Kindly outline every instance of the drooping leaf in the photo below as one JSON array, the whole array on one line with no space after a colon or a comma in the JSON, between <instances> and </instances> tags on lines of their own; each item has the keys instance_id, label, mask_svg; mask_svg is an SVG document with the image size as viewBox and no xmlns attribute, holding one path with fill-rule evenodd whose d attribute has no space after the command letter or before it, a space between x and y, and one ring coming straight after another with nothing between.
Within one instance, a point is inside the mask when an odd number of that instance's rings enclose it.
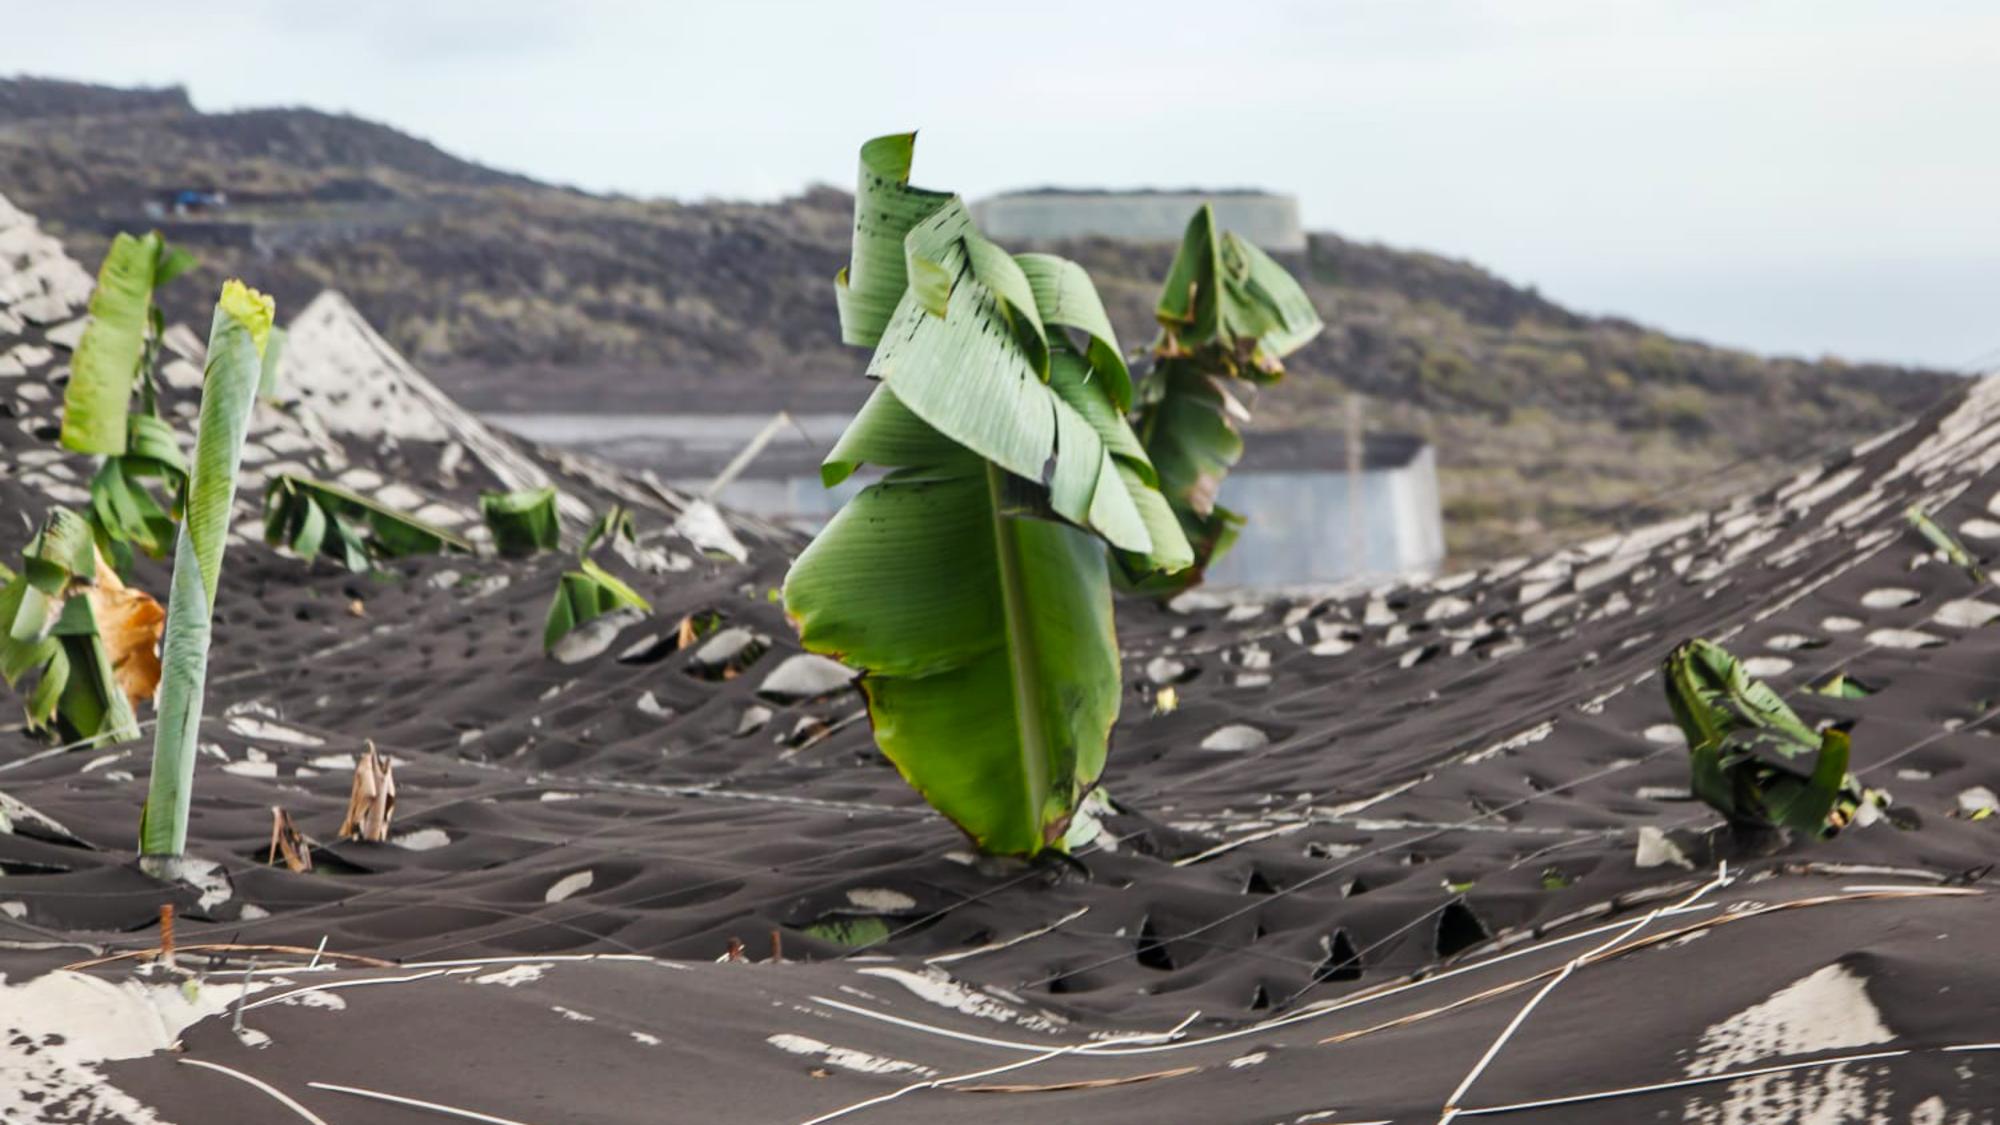
<instances>
[{"instance_id":1,"label":"drooping leaf","mask_svg":"<svg viewBox=\"0 0 2000 1125\"><path fill-rule=\"evenodd\" d=\"M1692 792L1734 824L1761 827L1783 827L1817 836L1830 830L1829 815L1843 802L1852 808L1866 796L1847 771L1850 748L1848 733L1837 727L1815 732L1768 686L1750 677L1738 660L1714 643L1698 638L1680 645L1668 656L1662 670L1669 707L1690 748ZM1802 771L1790 762L1811 753L1815 757L1811 771Z\"/></svg>"},{"instance_id":2,"label":"drooping leaf","mask_svg":"<svg viewBox=\"0 0 2000 1125\"><path fill-rule=\"evenodd\" d=\"M101 556L97 559L94 581L87 592L98 635L101 639L104 654L118 685L133 706L153 699L162 673L157 649L163 633L165 612L158 602L143 590L127 586Z\"/></svg>"},{"instance_id":3,"label":"drooping leaf","mask_svg":"<svg viewBox=\"0 0 2000 1125\"><path fill-rule=\"evenodd\" d=\"M1906 512L1906 517L1917 530L1953 565L1960 567L1977 583L1985 583L1986 576L1977 559L1954 537L1937 523L1917 505L1912 505Z\"/></svg>"},{"instance_id":4,"label":"drooping leaf","mask_svg":"<svg viewBox=\"0 0 2000 1125\"><path fill-rule=\"evenodd\" d=\"M487 492L481 494L481 512L499 553L506 557L520 558L557 547L560 539L560 522L556 506L557 490L551 487L511 492Z\"/></svg>"},{"instance_id":5,"label":"drooping leaf","mask_svg":"<svg viewBox=\"0 0 2000 1125\"><path fill-rule=\"evenodd\" d=\"M128 543L154 558L165 556L178 530L171 505L185 488L187 464L170 425L156 415L137 410L129 415L128 443L123 454L106 458L91 482L91 516L100 549L123 563L128 561ZM169 499L164 504L155 496L151 482L163 484Z\"/></svg>"},{"instance_id":6,"label":"drooping leaf","mask_svg":"<svg viewBox=\"0 0 2000 1125\"><path fill-rule=\"evenodd\" d=\"M154 751L147 802L140 822L140 850L144 857L176 857L184 851L214 607L246 431L260 377L263 350L275 312L270 298L233 280L225 284L215 310L208 345L195 458L190 470L185 513L176 544L164 642Z\"/></svg>"},{"instance_id":7,"label":"drooping leaf","mask_svg":"<svg viewBox=\"0 0 2000 1125\"><path fill-rule=\"evenodd\" d=\"M89 304L90 320L72 358L71 377L65 391L61 444L78 452L113 455L125 452L129 403L140 372L150 320L152 291L162 263L163 239L155 232L137 238L121 232L115 237L102 265Z\"/></svg>"},{"instance_id":8,"label":"drooping leaf","mask_svg":"<svg viewBox=\"0 0 2000 1125\"><path fill-rule=\"evenodd\" d=\"M1087 356L1095 376L1106 381L1108 399L1120 414L1131 410L1133 389L1130 375L1113 328L1096 289L1085 270L1075 262L1049 254L1019 254L1015 259L1030 283L1041 319L1047 324L1073 328L1085 333L1088 340Z\"/></svg>"},{"instance_id":9,"label":"drooping leaf","mask_svg":"<svg viewBox=\"0 0 2000 1125\"><path fill-rule=\"evenodd\" d=\"M142 592L124 591L128 598L102 601L92 579L119 581L95 550L87 521L67 509L53 509L24 551L22 572L8 572L0 593L0 678L15 688L32 672L37 677L26 698L25 725L30 731L53 731L62 741L101 745L138 737L132 704L146 694L137 690L140 665L135 663L133 693L124 690L93 605L130 606L135 617L144 615L137 601L151 602ZM114 618L114 642L120 645L118 655L138 663L151 658L150 640L142 640L143 622Z\"/></svg>"},{"instance_id":10,"label":"drooping leaf","mask_svg":"<svg viewBox=\"0 0 2000 1125\"><path fill-rule=\"evenodd\" d=\"M373 561L449 551L472 553L473 546L460 536L330 482L281 473L270 480L265 497L265 539L273 545L286 544L307 560L324 556L359 574L370 569Z\"/></svg>"},{"instance_id":11,"label":"drooping leaf","mask_svg":"<svg viewBox=\"0 0 2000 1125\"><path fill-rule=\"evenodd\" d=\"M396 803L396 784L393 774L393 761L379 752L370 740L355 767L346 813L337 834L341 838L380 843L387 841Z\"/></svg>"},{"instance_id":12,"label":"drooping leaf","mask_svg":"<svg viewBox=\"0 0 2000 1125\"><path fill-rule=\"evenodd\" d=\"M931 263L951 283L930 297L906 292L868 367L902 409L893 415L885 402L853 425L860 432L884 428L876 458L858 458L846 437L830 457L823 476L836 481L860 461L922 456L925 442L911 420L1025 480L1048 487L1053 509L1070 521L1098 532L1114 545L1145 556L1156 550L1127 476L1116 469L1120 460L1134 467L1141 482L1153 475L1145 454L1112 403L1110 384L1063 340L1046 338L1034 287L1017 262L977 234L962 203L954 198L910 231L911 261ZM1074 306L1084 303L1077 293L1088 281L1064 281L1066 296L1047 290ZM1161 558L1171 561L1184 553L1172 542L1159 545ZM914 444L907 450L887 428L893 428ZM942 312L928 303L941 298Z\"/></svg>"},{"instance_id":13,"label":"drooping leaf","mask_svg":"<svg viewBox=\"0 0 2000 1125\"><path fill-rule=\"evenodd\" d=\"M586 557L579 560L577 569L562 573L545 619L544 651L552 651L560 640L577 627L602 615L621 608L633 608L651 613L651 604L624 582L592 560Z\"/></svg>"}]
</instances>

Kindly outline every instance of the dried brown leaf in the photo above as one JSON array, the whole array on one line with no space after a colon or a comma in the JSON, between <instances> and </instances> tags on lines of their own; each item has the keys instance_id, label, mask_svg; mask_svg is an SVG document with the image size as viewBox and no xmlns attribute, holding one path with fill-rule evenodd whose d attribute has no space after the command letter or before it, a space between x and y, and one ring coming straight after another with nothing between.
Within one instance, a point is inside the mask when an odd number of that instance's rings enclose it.
<instances>
[{"instance_id":1,"label":"dried brown leaf","mask_svg":"<svg viewBox=\"0 0 2000 1125\"><path fill-rule=\"evenodd\" d=\"M164 629L165 612L158 602L143 590L127 586L99 553L93 583L85 591L117 681L133 706L154 699L161 675L158 647Z\"/></svg>"},{"instance_id":2,"label":"dried brown leaf","mask_svg":"<svg viewBox=\"0 0 2000 1125\"><path fill-rule=\"evenodd\" d=\"M266 863L273 863L281 856L288 869L296 873L308 873L312 871L311 849L310 844L296 826L288 812L277 806L273 806L273 823L270 848Z\"/></svg>"},{"instance_id":3,"label":"dried brown leaf","mask_svg":"<svg viewBox=\"0 0 2000 1125\"><path fill-rule=\"evenodd\" d=\"M366 749L356 766L348 807L338 834L343 839L357 838L370 842L383 842L387 840L396 797L392 763L387 757L379 754L371 740L366 743Z\"/></svg>"}]
</instances>

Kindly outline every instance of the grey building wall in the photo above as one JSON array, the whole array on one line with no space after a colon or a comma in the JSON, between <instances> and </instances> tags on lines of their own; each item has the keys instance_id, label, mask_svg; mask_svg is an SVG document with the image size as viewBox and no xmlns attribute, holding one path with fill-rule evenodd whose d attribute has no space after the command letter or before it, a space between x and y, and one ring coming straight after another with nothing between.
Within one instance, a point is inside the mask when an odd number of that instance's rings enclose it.
<instances>
[{"instance_id":1,"label":"grey building wall","mask_svg":"<svg viewBox=\"0 0 2000 1125\"><path fill-rule=\"evenodd\" d=\"M1303 251L1307 245L1295 197L1268 193L1069 192L1004 193L975 203L972 210L984 234L1000 242L1047 240L1098 236L1143 241L1177 241L1182 235L1191 214L1205 201L1212 205L1219 223L1267 251Z\"/></svg>"},{"instance_id":2,"label":"grey building wall","mask_svg":"<svg viewBox=\"0 0 2000 1125\"><path fill-rule=\"evenodd\" d=\"M1236 470L1223 482L1219 502L1248 517L1234 546L1208 573L1207 584L1217 587L1283 587L1328 584L1363 578L1413 577L1436 573L1445 561L1444 540L1433 450L1426 445L1405 463L1363 470L1358 481L1341 469Z\"/></svg>"}]
</instances>

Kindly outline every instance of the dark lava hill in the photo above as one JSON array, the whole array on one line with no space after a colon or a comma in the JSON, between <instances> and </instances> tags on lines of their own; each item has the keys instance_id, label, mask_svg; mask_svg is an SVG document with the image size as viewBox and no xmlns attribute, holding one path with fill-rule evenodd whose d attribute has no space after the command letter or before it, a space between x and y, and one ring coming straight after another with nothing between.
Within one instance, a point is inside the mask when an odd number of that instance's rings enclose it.
<instances>
[{"instance_id":1,"label":"dark lava hill","mask_svg":"<svg viewBox=\"0 0 2000 1125\"><path fill-rule=\"evenodd\" d=\"M848 253L850 197L821 186L777 203L680 202L595 195L480 166L382 124L298 107L204 114L179 89L127 90L28 78L0 81L0 191L42 220L82 262L95 263L112 231L159 225L203 256L203 270L168 293L169 315L199 324L215 282L240 273L297 309L324 288L340 289L382 333L473 409L586 411L828 409L858 404L864 355L839 345L829 281ZM1293 378L1270 394L1262 417L1305 428L1336 426L1349 388L1368 395L1370 426L1423 433L1438 445L1451 552L1465 562L1692 510L1769 481L1806 453L1881 431L1948 393L1949 376L1888 366L1766 357L1674 337L1625 320L1579 315L1466 261L1313 233L1305 254L1289 256L1329 326L1293 363ZM1090 240L1057 247L1090 267L1130 349L1149 342L1151 302L1170 249ZM146 210L182 190L227 192L228 206L164 223Z\"/></svg>"}]
</instances>

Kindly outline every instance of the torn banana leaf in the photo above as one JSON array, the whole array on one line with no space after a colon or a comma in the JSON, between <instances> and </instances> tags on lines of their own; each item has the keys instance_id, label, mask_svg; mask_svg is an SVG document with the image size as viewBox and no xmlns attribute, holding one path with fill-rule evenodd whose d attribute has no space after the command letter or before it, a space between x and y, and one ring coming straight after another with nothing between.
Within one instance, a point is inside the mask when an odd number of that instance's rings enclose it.
<instances>
[{"instance_id":1,"label":"torn banana leaf","mask_svg":"<svg viewBox=\"0 0 2000 1125\"><path fill-rule=\"evenodd\" d=\"M482 516L493 537L496 549L503 557L518 558L531 556L540 551L556 549L560 540L560 521L557 509L557 488L550 487L510 492L482 492L480 503Z\"/></svg>"},{"instance_id":2,"label":"torn banana leaf","mask_svg":"<svg viewBox=\"0 0 2000 1125\"><path fill-rule=\"evenodd\" d=\"M457 535L334 484L286 474L272 478L265 495L265 539L273 545L286 544L305 559L326 557L357 573L368 571L375 560L454 551L471 554L473 545Z\"/></svg>"},{"instance_id":3,"label":"torn banana leaf","mask_svg":"<svg viewBox=\"0 0 2000 1125\"><path fill-rule=\"evenodd\" d=\"M1217 231L1211 209L1204 204L1191 219L1155 311L1162 330L1154 351L1155 366L1141 389L1135 426L1166 498L1193 553L1194 565L1171 577L1146 558L1119 553L1121 584L1130 589L1167 597L1199 582L1203 571L1228 551L1244 519L1217 504L1221 483L1243 455L1241 425L1251 417L1231 387L1272 383L1283 375L1282 359L1319 334L1323 325L1302 288L1280 265L1235 233Z\"/></svg>"},{"instance_id":4,"label":"torn banana leaf","mask_svg":"<svg viewBox=\"0 0 2000 1125\"><path fill-rule=\"evenodd\" d=\"M132 393L140 376L151 318L153 288L166 260L164 239L156 232L137 237L121 232L115 237L102 264L89 303L90 320L72 358L70 379L65 389L61 444L77 452L113 455L124 453L127 443L127 417Z\"/></svg>"},{"instance_id":5,"label":"torn banana leaf","mask_svg":"<svg viewBox=\"0 0 2000 1125\"><path fill-rule=\"evenodd\" d=\"M1817 837L1839 826L1828 821L1836 808L1857 806L1866 796L1848 771L1850 740L1844 729L1813 730L1767 685L1749 677L1739 661L1719 646L1699 638L1676 647L1662 668L1668 703L1691 751L1691 792L1736 825L1782 827ZM1812 769L1804 772L1788 760L1814 755Z\"/></svg>"}]
</instances>

